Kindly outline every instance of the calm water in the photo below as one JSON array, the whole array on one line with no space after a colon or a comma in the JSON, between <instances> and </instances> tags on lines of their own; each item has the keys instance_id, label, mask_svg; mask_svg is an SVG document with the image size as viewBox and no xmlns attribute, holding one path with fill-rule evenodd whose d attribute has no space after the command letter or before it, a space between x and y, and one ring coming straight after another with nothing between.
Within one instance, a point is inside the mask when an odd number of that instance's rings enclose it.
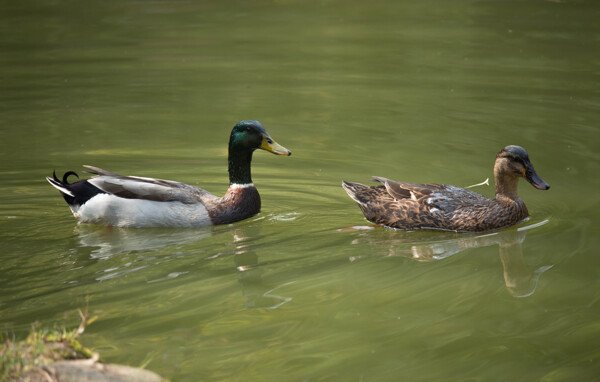
<instances>
[{"instance_id":1,"label":"calm water","mask_svg":"<svg viewBox=\"0 0 600 382\"><path fill-rule=\"evenodd\" d=\"M595 1L288 1L115 2L44 1L0 1L0 330L23 337L35 321L43 327L79 324L77 309L87 309L94 320L82 341L102 354L105 361L147 367L174 381L391 381L404 380L533 381L587 381L600 375L599 171L600 167L600 5ZM229 129L241 119L259 119L275 139L294 153L288 159L257 151L252 173L263 199L263 213L242 223L203 229L115 229L77 225L61 197L43 177L92 164L120 173L180 180L222 195L227 187L226 152ZM373 175L414 182L434 182L468 186L491 177L495 153L508 143L525 146L538 172L553 188L543 193L522 181L520 191L532 214L528 222L488 235L394 231L370 225L340 186L341 180L365 182ZM494 187L480 186L474 190L492 197Z\"/></svg>"}]
</instances>

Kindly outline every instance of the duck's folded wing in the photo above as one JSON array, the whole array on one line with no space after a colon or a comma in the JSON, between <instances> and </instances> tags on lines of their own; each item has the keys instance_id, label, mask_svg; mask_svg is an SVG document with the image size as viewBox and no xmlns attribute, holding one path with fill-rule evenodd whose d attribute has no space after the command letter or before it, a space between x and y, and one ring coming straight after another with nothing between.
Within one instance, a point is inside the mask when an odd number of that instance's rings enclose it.
<instances>
[{"instance_id":1,"label":"duck's folded wing","mask_svg":"<svg viewBox=\"0 0 600 382\"><path fill-rule=\"evenodd\" d=\"M422 202L423 201L437 191L440 191L441 185L435 184L419 184L404 182L400 182L380 177L372 177L376 180L384 184L388 193L397 200L404 199L411 199L418 202Z\"/></svg>"},{"instance_id":2,"label":"duck's folded wing","mask_svg":"<svg viewBox=\"0 0 600 382\"><path fill-rule=\"evenodd\" d=\"M432 192L428 197L423 199L422 202L430 207L430 212L441 211L448 213L453 213L462 209L466 208L471 210L478 206L484 206L490 203L489 199L475 192L451 185L437 185L440 187Z\"/></svg>"},{"instance_id":3,"label":"duck's folded wing","mask_svg":"<svg viewBox=\"0 0 600 382\"><path fill-rule=\"evenodd\" d=\"M89 172L97 176L88 180L88 182L105 192L124 198L133 199L142 199L163 202L172 202L176 201L187 204L202 203L203 205L206 201L216 199L216 196L203 189L182 183L173 181L159 179L140 177L119 175L96 167L85 165Z\"/></svg>"},{"instance_id":4,"label":"duck's folded wing","mask_svg":"<svg viewBox=\"0 0 600 382\"><path fill-rule=\"evenodd\" d=\"M373 177L378 181L384 184L388 193L397 200L406 199L410 199L420 204L428 206L431 213L436 213L440 212L451 213L464 207L485 204L489 203L489 199L475 192L458 187L449 185L437 184L419 184L395 181L384 178Z\"/></svg>"}]
</instances>

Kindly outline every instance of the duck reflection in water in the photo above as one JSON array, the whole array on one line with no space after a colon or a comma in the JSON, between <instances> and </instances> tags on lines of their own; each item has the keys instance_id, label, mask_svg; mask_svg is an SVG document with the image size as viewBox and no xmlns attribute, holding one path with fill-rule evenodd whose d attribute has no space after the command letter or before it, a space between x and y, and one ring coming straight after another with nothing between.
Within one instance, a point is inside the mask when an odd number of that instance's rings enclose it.
<instances>
[{"instance_id":1,"label":"duck reflection in water","mask_svg":"<svg viewBox=\"0 0 600 382\"><path fill-rule=\"evenodd\" d=\"M79 225L75 229L81 247L91 248L90 257L94 259L105 260L115 256L134 254L140 255L136 261L128 257L125 265L116 266L111 262L111 268L97 280L103 280L122 276L169 260L171 254L181 257L191 255L196 257L200 255L204 260L209 261L224 257L232 256L245 301L245 308L275 309L290 301L291 297L281 296L275 291L294 282L273 286L267 285L262 276L264 263L260 263L256 252L247 240L260 237L260 224L246 224L241 227L231 229L231 227L207 227L192 229L158 229L113 228L85 225ZM212 254L203 246L193 244L218 235L232 236L220 248L224 250ZM156 282L176 277L186 272L172 272L166 277L151 281ZM159 254L165 254L164 259Z\"/></svg>"},{"instance_id":2,"label":"duck reflection in water","mask_svg":"<svg viewBox=\"0 0 600 382\"><path fill-rule=\"evenodd\" d=\"M463 234L440 232L430 235L426 233L417 233L423 235L418 238L427 238L427 243L409 245L415 241L415 236L401 238L378 240L367 234L363 235L352 241L352 244L358 245L367 242L374 247L385 241L387 247L385 256L400 256L409 258L422 262L432 262L444 259L468 249L498 245L500 258L503 268L504 279L507 290L512 296L521 298L533 295L537 287L538 280L543 273L552 267L552 265L542 266L532 271L526 264L524 259L522 245L527 234L526 230L546 223L546 221L514 230L502 231L474 236ZM381 232L380 234L397 236L398 232L390 230ZM370 229L372 227L353 227L342 231ZM358 261L361 257L351 257L349 261Z\"/></svg>"},{"instance_id":3,"label":"duck reflection in water","mask_svg":"<svg viewBox=\"0 0 600 382\"><path fill-rule=\"evenodd\" d=\"M194 229L174 229L152 228L146 229L107 227L89 225L77 225L74 231L78 237L80 246L94 248L89 255L93 258L100 259L107 259L113 256L138 252L150 251L162 248L177 246L195 242L215 235L217 232L210 227L205 227Z\"/></svg>"},{"instance_id":4,"label":"duck reflection in water","mask_svg":"<svg viewBox=\"0 0 600 382\"><path fill-rule=\"evenodd\" d=\"M246 300L245 307L250 308L276 309L293 299L290 297L286 297L276 294L276 290L294 283L294 281L285 283L265 291L266 287L262 275L265 263L259 263L257 252L245 243L247 238L253 236L247 236L247 232L241 229L237 229L233 231L235 251L234 252L234 261L238 274L238 280L242 288L242 292Z\"/></svg>"}]
</instances>

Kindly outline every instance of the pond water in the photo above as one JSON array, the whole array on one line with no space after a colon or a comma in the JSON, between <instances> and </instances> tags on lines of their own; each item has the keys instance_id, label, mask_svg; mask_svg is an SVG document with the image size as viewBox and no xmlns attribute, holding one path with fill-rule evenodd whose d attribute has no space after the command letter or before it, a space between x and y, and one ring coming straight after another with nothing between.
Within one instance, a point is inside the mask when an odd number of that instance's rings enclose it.
<instances>
[{"instance_id":1,"label":"pond water","mask_svg":"<svg viewBox=\"0 0 600 382\"><path fill-rule=\"evenodd\" d=\"M555 381L592 380L600 374L600 263L599 259L600 79L600 7L597 1L279 1L80 2L76 1L0 2L0 69L0 331L22 338L36 321L42 327L79 325L78 309L87 310L92 319L81 342L99 352L105 361L146 367L174 381L395 381L400 380ZM253 177L264 205L260 215L236 224L198 229L123 229L78 225L60 196L43 178L56 169L59 174L88 164L125 174L171 179L198 185L220 196L227 188L227 141L232 125L243 119L259 119L275 140L292 151L292 157L277 157L261 151L254 154ZM367 183L372 174L405 181L473 185L491 177L495 154L508 143L525 146L539 175L553 187L542 192L521 181L520 190L532 217L514 227L483 235L436 232L402 232L371 225L340 186L342 180ZM474 191L493 197L493 186L477 186Z\"/></svg>"}]
</instances>

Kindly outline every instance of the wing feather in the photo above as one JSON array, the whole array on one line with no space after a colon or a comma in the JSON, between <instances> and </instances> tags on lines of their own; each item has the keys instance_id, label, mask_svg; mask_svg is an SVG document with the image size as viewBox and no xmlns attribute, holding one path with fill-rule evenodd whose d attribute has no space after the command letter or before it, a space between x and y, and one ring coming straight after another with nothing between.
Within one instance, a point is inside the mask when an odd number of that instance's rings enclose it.
<instances>
[{"instance_id":1,"label":"wing feather","mask_svg":"<svg viewBox=\"0 0 600 382\"><path fill-rule=\"evenodd\" d=\"M389 195L397 200L406 199L411 199L419 204L428 206L431 213L451 213L463 207L489 203L489 199L475 192L454 186L439 184L420 184L395 181L380 177L374 177L374 179L384 184Z\"/></svg>"},{"instance_id":2,"label":"wing feather","mask_svg":"<svg viewBox=\"0 0 600 382\"><path fill-rule=\"evenodd\" d=\"M178 201L185 204L204 203L210 200L218 199L216 196L203 189L179 182L159 179L121 175L95 167L86 165L85 167L95 176L87 181L105 192L121 197L129 199L142 199L163 202L169 202Z\"/></svg>"}]
</instances>

